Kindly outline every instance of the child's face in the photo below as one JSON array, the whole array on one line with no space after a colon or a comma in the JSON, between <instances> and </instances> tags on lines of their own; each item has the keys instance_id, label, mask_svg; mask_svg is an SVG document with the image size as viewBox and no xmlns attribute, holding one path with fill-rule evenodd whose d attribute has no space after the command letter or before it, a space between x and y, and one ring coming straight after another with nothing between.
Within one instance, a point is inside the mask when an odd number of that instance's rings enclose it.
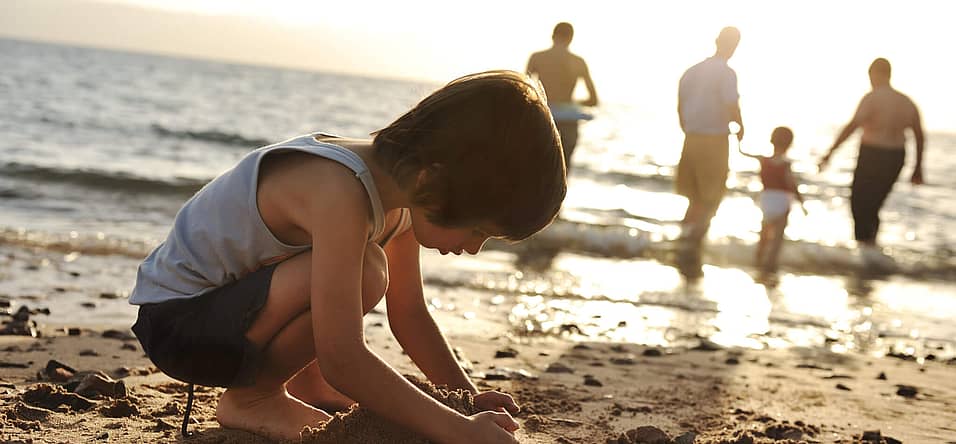
<instances>
[{"instance_id":1,"label":"child's face","mask_svg":"<svg viewBox=\"0 0 956 444\"><path fill-rule=\"evenodd\" d=\"M428 221L423 210L412 209L412 223L415 236L419 244L427 248L436 249L443 255L450 253L459 255L465 252L473 255L478 253L484 244L491 236L479 228L451 228L438 225Z\"/></svg>"}]
</instances>

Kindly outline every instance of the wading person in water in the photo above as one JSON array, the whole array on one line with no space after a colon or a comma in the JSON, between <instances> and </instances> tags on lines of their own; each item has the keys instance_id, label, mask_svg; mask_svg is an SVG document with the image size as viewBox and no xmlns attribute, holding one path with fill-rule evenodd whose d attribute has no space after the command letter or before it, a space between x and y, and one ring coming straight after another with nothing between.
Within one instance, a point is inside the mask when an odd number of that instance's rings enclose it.
<instances>
[{"instance_id":1,"label":"wading person in water","mask_svg":"<svg viewBox=\"0 0 956 444\"><path fill-rule=\"evenodd\" d=\"M854 223L855 238L861 248L865 259L878 257L877 236L880 223L879 212L902 170L905 154L906 130L911 131L915 142L915 162L910 180L915 186L924 182L923 172L924 138L920 114L914 102L908 97L890 86L891 66L887 59L877 58L869 66L869 76L872 90L862 98L851 121L844 127L820 162L820 170L826 168L834 151L858 129L862 128L859 154L851 186L851 210Z\"/></svg>"},{"instance_id":2,"label":"wading person in water","mask_svg":"<svg viewBox=\"0 0 956 444\"><path fill-rule=\"evenodd\" d=\"M678 101L678 114L680 126L685 135L684 143L675 178L675 192L688 198L688 205L682 223L682 237L678 257L678 265L684 275L694 279L701 275L701 258L704 239L725 192L728 173L729 145L729 122L736 122L739 126L737 141L743 140L744 130L738 100L737 77L735 71L726 64L736 51L740 38L740 32L732 26L721 30L716 40L716 50L714 55L686 70L679 82Z\"/></svg>"},{"instance_id":3,"label":"wading person in water","mask_svg":"<svg viewBox=\"0 0 956 444\"><path fill-rule=\"evenodd\" d=\"M597 106L598 97L585 60L581 57L570 52L569 47L575 31L570 23L562 22L554 27L552 35L553 46L549 49L534 53L529 59L526 71L529 75L537 76L544 88L550 104L554 110L559 110L569 105L573 106L573 93L579 79L583 80L588 93L588 99L579 104L585 106ZM577 144L580 118L575 116L565 117L558 111L554 117L562 142L566 165L570 171L572 155Z\"/></svg>"},{"instance_id":4,"label":"wading person in water","mask_svg":"<svg viewBox=\"0 0 956 444\"><path fill-rule=\"evenodd\" d=\"M459 366L425 304L418 256L422 246L447 254L477 254L489 237L519 241L546 227L555 217L566 193L565 166L560 141L544 97L530 77L506 70L467 75L439 89L369 140L341 138L321 133L306 135L255 150L192 197L178 213L168 238L140 265L130 302L140 306L134 331L151 360L168 375L189 383L226 387L215 413L220 424L277 439L296 439L302 427L329 420L329 412L355 403L436 443L515 443L517 405L509 395L493 391L480 392ZM362 319L384 296L392 332L405 351L431 382L471 392L481 413L465 417L421 392L366 346Z\"/></svg>"}]
</instances>

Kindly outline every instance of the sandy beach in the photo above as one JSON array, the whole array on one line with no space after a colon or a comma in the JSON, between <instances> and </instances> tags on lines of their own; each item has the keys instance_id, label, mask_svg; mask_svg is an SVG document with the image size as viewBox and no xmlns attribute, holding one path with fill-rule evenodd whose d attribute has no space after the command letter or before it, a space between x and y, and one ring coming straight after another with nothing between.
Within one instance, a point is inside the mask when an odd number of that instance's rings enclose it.
<instances>
[{"instance_id":1,"label":"sandy beach","mask_svg":"<svg viewBox=\"0 0 956 444\"><path fill-rule=\"evenodd\" d=\"M435 311L435 316L480 388L510 392L522 408L517 418L523 427L516 433L521 443L622 443L645 442L704 443L770 443L774 442L845 443L872 442L956 443L956 362L926 358L921 360L830 352L816 347L763 350L725 348L702 338L695 346L662 348L623 343L571 340L555 337L517 337L492 313L464 316L454 311ZM20 299L4 296L9 303L2 321L8 334L0 337L0 441L9 442L56 443L91 442L139 443L144 442L256 443L269 442L252 434L219 428L214 418L218 389L197 387L190 429L196 434L185 441L179 435L187 387L155 370L126 326L107 324L78 328L47 322L61 317L44 314L44 298ZM313 432L301 442L426 442L401 430L381 438L369 417L351 422L345 416L336 430ZM378 310L366 317L366 336L371 348L406 375L421 375L391 337L385 314ZM58 290L56 274L69 271L26 270L14 276L54 295ZM103 303L124 302L100 296ZM458 396L456 403L466 406L468 400Z\"/></svg>"}]
</instances>

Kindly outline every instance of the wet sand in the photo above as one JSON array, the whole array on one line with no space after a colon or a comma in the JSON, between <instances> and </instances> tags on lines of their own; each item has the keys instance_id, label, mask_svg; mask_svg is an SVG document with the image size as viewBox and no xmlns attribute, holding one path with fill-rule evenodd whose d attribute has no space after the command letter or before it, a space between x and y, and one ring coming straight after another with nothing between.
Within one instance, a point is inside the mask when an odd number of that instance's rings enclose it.
<instances>
[{"instance_id":1,"label":"wet sand","mask_svg":"<svg viewBox=\"0 0 956 444\"><path fill-rule=\"evenodd\" d=\"M705 343L695 349L659 349L626 344L576 343L553 339L517 340L504 336L490 338L451 333L450 338L470 365L479 387L510 392L521 406L519 440L523 443L620 443L643 442L707 443L790 442L956 442L956 365L888 358L876 359L806 350L753 351L724 349ZM187 386L155 371L134 340L121 330L84 329L77 336L41 327L42 337L0 336L0 440L7 442L177 442ZM378 420L367 412L354 411L339 417L326 430L310 430L302 442L413 443L428 442ZM191 428L196 434L188 443L264 443L269 441L248 433L220 428L213 417L219 389L197 387ZM417 373L407 358L401 354L385 328L372 321L366 329L372 348L404 373ZM102 371L99 380L122 382L122 391L111 383L77 388L76 381ZM458 393L452 401L461 411L468 412L470 400ZM47 371L51 359L66 365ZM880 441L863 440L875 437L879 430ZM82 378L71 378L74 369Z\"/></svg>"},{"instance_id":2,"label":"wet sand","mask_svg":"<svg viewBox=\"0 0 956 444\"><path fill-rule=\"evenodd\" d=\"M675 443L858 442L956 443L956 360L902 355L877 358L857 353L830 353L824 347L769 350L727 349L705 340L682 341L680 346L656 348L624 343L574 341L549 336L525 337L514 335L503 318L509 307L488 302L458 287L429 286L428 296L445 303L432 312L479 387L511 393L523 409L517 418L522 427L516 435L521 443L606 443L671 442ZM187 397L186 386L156 371L132 336L125 320L135 310L125 302L121 287L131 281L138 259L112 256L85 256L72 260L69 254L48 249L38 251L5 247L0 249L0 346L0 442L183 442L178 433ZM358 409L337 418L326 427L316 424L300 442L423 443L422 439ZM197 387L190 429L196 433L186 443L269 443L253 434L220 428L215 420L216 402L221 389ZM421 375L391 336L385 314L376 309L364 319L369 347L405 375ZM434 391L464 413L471 412L467 395Z\"/></svg>"}]
</instances>

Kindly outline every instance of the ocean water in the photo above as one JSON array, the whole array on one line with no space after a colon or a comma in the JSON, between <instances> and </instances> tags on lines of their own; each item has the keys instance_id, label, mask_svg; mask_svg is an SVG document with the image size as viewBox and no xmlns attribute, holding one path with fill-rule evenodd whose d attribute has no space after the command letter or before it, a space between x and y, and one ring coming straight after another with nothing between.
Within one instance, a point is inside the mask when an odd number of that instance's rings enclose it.
<instances>
[{"instance_id":1,"label":"ocean water","mask_svg":"<svg viewBox=\"0 0 956 444\"><path fill-rule=\"evenodd\" d=\"M880 240L895 262L896 272L875 274L863 264L852 241L848 186L856 154L853 139L838 153L829 172L815 172L817 149L828 146L840 122L795 122L798 134L793 156L810 215L791 211L778 286L768 287L754 281L751 260L760 225L760 212L753 202L760 188L754 161L732 154L729 191L713 223L703 280L688 283L669 264L686 201L670 192L681 141L673 112L642 109L637 104L609 104L595 111L598 118L583 125L570 180L569 195L559 220L534 241L558 252L550 260L529 265L517 247L495 246L475 257L444 257L424 251L423 266L431 307L468 317L481 305L517 336L552 335L673 346L690 345L704 337L717 343L758 348L799 346L826 347L836 351L911 355L919 360L956 356L956 260L954 256L956 160L941 154L956 148L956 131L928 133L927 186L913 187L907 181L910 161L884 209ZM0 39L0 190L0 247L30 252L48 263L71 263L82 257L100 271L83 275L101 290L126 295L138 262L165 237L176 211L195 191L256 147L317 130L360 138L384 126L439 85L203 61ZM61 323L103 322L103 317L131 323L133 312L119 303L88 312L66 309L52 318ZM14 298L25 292L44 292L7 272L0 274L0 293ZM75 307L76 291L39 295L43 305ZM769 147L752 131L744 148L758 152ZM19 264L9 252L6 268Z\"/></svg>"}]
</instances>

